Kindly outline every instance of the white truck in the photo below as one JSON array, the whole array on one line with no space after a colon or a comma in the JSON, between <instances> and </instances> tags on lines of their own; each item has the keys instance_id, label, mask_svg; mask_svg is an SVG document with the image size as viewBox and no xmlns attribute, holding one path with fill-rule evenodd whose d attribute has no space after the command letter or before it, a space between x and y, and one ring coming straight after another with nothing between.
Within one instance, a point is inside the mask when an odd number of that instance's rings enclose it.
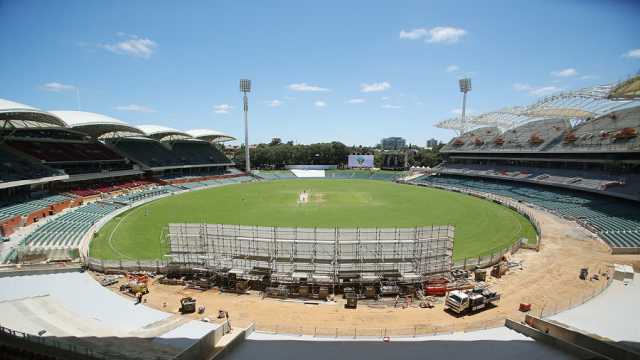
<instances>
[{"instance_id":1,"label":"white truck","mask_svg":"<svg viewBox=\"0 0 640 360\"><path fill-rule=\"evenodd\" d=\"M476 289L468 291L455 290L448 293L445 303L446 308L457 314L469 313L477 311L485 308L489 305L499 300L501 295L496 292L486 289Z\"/></svg>"}]
</instances>

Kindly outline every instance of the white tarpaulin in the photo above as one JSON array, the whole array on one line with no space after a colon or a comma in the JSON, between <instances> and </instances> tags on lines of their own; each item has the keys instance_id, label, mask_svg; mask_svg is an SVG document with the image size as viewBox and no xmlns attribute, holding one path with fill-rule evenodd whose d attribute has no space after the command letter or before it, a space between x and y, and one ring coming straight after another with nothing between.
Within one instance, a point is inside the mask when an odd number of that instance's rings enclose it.
<instances>
[{"instance_id":1,"label":"white tarpaulin","mask_svg":"<svg viewBox=\"0 0 640 360\"><path fill-rule=\"evenodd\" d=\"M291 169L290 171L300 178L324 178L325 176L325 171L323 170L307 170Z\"/></svg>"}]
</instances>

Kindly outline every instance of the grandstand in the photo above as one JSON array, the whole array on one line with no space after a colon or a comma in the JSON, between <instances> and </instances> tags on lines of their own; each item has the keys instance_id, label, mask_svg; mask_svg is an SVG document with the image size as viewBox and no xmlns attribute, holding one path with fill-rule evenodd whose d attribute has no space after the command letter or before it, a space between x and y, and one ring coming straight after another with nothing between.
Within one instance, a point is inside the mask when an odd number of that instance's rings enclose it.
<instances>
[{"instance_id":1,"label":"grandstand","mask_svg":"<svg viewBox=\"0 0 640 360\"><path fill-rule=\"evenodd\" d=\"M480 126L452 139L441 151L444 162L432 170L441 176L428 176L417 179L417 183L439 186L470 189L509 197L545 208L565 217L576 220L597 233L617 252L640 250L640 220L637 201L640 201L640 143L637 135L640 130L640 101L636 95L619 95L633 83L638 83L640 76L621 83L566 92L544 98L529 106L507 108L472 117L469 123ZM461 124L451 119L441 122L437 126L454 129ZM611 196L633 201L614 200ZM605 196L588 195L594 193Z\"/></svg>"},{"instance_id":2,"label":"grandstand","mask_svg":"<svg viewBox=\"0 0 640 360\"><path fill-rule=\"evenodd\" d=\"M503 196L534 205L553 212L560 216L576 221L596 232L617 252L623 252L627 249L640 248L640 215L638 211L638 206L635 202L622 200L612 201L606 197L568 191L552 187L546 187L494 180L461 176L443 175L439 176L424 176L411 181L412 183L440 187L448 189L458 189L469 190Z\"/></svg>"}]
</instances>

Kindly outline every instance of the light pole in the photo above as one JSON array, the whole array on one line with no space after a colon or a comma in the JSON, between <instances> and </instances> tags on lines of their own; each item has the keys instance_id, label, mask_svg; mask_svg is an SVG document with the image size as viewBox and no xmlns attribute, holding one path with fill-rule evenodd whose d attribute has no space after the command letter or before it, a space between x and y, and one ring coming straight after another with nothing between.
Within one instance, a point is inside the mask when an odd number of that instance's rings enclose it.
<instances>
[{"instance_id":1,"label":"light pole","mask_svg":"<svg viewBox=\"0 0 640 360\"><path fill-rule=\"evenodd\" d=\"M464 133L466 129L465 124L466 102L466 97L468 92L471 91L471 79L469 78L464 78L459 80L459 84L460 90L463 94L463 99L461 117L461 124L460 129L461 133L460 135L464 134Z\"/></svg>"},{"instance_id":2,"label":"light pole","mask_svg":"<svg viewBox=\"0 0 640 360\"><path fill-rule=\"evenodd\" d=\"M240 91L244 93L243 100L244 125L245 127L245 153L246 173L249 174L251 170L250 163L249 143L248 134L248 100L247 95L251 90L251 80L245 79L240 79Z\"/></svg>"}]
</instances>

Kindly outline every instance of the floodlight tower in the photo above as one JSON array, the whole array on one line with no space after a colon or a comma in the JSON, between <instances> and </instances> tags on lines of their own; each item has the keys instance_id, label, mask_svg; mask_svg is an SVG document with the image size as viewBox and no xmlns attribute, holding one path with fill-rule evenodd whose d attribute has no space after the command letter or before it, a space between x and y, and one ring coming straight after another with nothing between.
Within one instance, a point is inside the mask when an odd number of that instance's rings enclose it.
<instances>
[{"instance_id":1,"label":"floodlight tower","mask_svg":"<svg viewBox=\"0 0 640 360\"><path fill-rule=\"evenodd\" d=\"M249 174L251 170L250 163L249 143L248 134L248 99L247 95L251 90L251 80L245 79L240 79L240 91L244 93L243 100L244 125L245 127L245 152L246 172Z\"/></svg>"},{"instance_id":2,"label":"floodlight tower","mask_svg":"<svg viewBox=\"0 0 640 360\"><path fill-rule=\"evenodd\" d=\"M471 79L469 78L464 78L459 80L459 84L460 90L463 94L463 99L461 116L460 135L464 134L465 130L466 130L465 125L466 102L466 97L468 92L471 91Z\"/></svg>"}]
</instances>

